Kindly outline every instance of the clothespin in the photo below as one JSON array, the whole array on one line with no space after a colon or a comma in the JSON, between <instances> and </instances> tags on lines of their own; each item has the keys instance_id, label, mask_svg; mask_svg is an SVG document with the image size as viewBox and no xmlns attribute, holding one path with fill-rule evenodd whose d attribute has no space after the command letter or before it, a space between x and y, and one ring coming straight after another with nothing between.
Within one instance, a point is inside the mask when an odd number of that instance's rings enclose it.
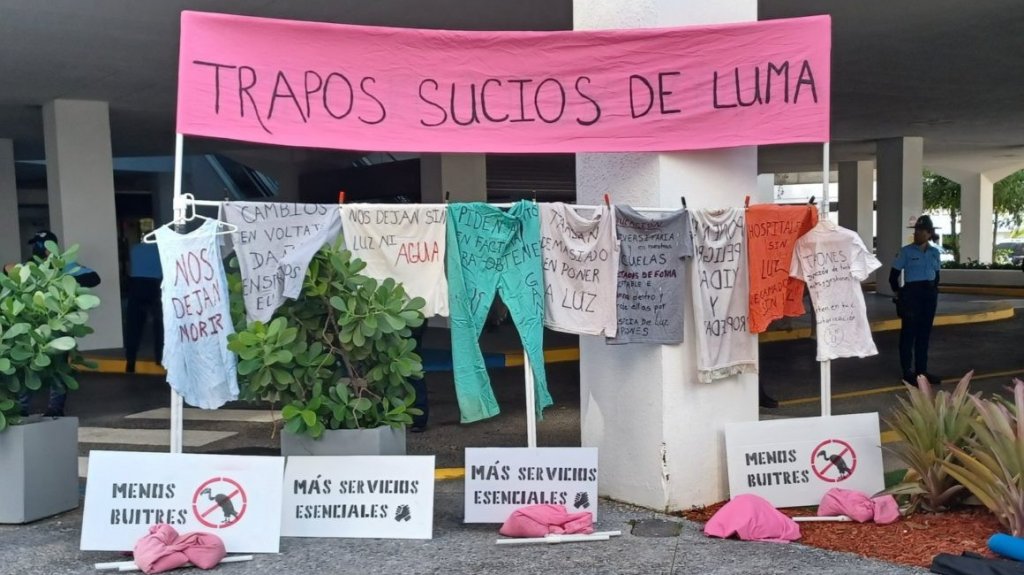
<instances>
[{"instance_id":1,"label":"clothespin","mask_svg":"<svg viewBox=\"0 0 1024 575\"><path fill-rule=\"evenodd\" d=\"M808 205L815 205L816 203L816 197L812 195L809 200L808 203Z\"/></svg>"},{"instance_id":2,"label":"clothespin","mask_svg":"<svg viewBox=\"0 0 1024 575\"><path fill-rule=\"evenodd\" d=\"M343 189L338 192L338 205L343 204L345 203L346 193Z\"/></svg>"},{"instance_id":3,"label":"clothespin","mask_svg":"<svg viewBox=\"0 0 1024 575\"><path fill-rule=\"evenodd\" d=\"M610 200L610 195L606 193L605 195L604 193L604 201L606 205L606 207L611 207Z\"/></svg>"},{"instance_id":4,"label":"clothespin","mask_svg":"<svg viewBox=\"0 0 1024 575\"><path fill-rule=\"evenodd\" d=\"M532 199L534 204L538 203L537 202L536 195L536 190L532 190Z\"/></svg>"},{"instance_id":5,"label":"clothespin","mask_svg":"<svg viewBox=\"0 0 1024 575\"><path fill-rule=\"evenodd\" d=\"M683 208L687 208L687 203L684 195L679 198L681 199L681 203Z\"/></svg>"},{"instance_id":6,"label":"clothespin","mask_svg":"<svg viewBox=\"0 0 1024 575\"><path fill-rule=\"evenodd\" d=\"M750 202L750 197L748 194L746 197L745 195L744 206L745 208L749 208Z\"/></svg>"},{"instance_id":7,"label":"clothespin","mask_svg":"<svg viewBox=\"0 0 1024 575\"><path fill-rule=\"evenodd\" d=\"M445 192L444 200L446 204L449 202L450 196L450 192L451 191L447 190Z\"/></svg>"}]
</instances>

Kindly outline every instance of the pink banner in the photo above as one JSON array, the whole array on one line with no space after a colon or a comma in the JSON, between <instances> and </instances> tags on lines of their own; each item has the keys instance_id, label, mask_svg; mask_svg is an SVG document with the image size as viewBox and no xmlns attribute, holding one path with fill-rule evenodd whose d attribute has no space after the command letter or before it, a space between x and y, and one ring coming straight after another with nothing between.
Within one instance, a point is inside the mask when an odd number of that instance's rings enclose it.
<instances>
[{"instance_id":1,"label":"pink banner","mask_svg":"<svg viewBox=\"0 0 1024 575\"><path fill-rule=\"evenodd\" d=\"M291 146L398 152L650 152L829 141L830 21L828 16L687 28L543 32L469 32L367 27L182 12L177 130L184 134Z\"/></svg>"}]
</instances>

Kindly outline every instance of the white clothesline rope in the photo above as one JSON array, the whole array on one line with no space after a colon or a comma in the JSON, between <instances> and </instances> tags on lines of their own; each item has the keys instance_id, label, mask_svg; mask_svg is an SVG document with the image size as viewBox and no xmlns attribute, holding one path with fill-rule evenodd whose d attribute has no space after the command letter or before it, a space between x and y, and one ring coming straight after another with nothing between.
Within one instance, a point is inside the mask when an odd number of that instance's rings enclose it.
<instances>
[{"instance_id":1,"label":"white clothesline rope","mask_svg":"<svg viewBox=\"0 0 1024 575\"><path fill-rule=\"evenodd\" d=\"M681 206L673 208L671 207L642 207L638 208L630 206L634 210L642 212L657 213L673 213L687 208ZM224 203L230 203L232 200L198 200L185 198L183 201L186 205L190 203L199 206L218 207ZM428 207L444 207L461 203L478 203L476 202L452 202L448 203L424 203L392 204L397 207L403 206ZM569 207L575 209L600 209L604 204L589 205L581 204L565 204ZM504 202L502 203L489 203L487 204L498 208L511 208L518 202ZM354 205L361 205L357 202L338 204L339 206ZM264 202L267 203L291 203L289 202Z\"/></svg>"}]
</instances>

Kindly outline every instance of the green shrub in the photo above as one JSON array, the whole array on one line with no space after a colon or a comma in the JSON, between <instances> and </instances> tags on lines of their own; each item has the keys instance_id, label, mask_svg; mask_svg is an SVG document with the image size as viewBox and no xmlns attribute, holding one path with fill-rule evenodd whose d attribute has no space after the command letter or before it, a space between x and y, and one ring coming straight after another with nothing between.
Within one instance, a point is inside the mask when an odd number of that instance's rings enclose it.
<instances>
[{"instance_id":1,"label":"green shrub","mask_svg":"<svg viewBox=\"0 0 1024 575\"><path fill-rule=\"evenodd\" d=\"M229 337L229 349L237 354L240 391L243 399L269 401L280 406L286 431L318 438L328 429L356 429L389 426L399 428L412 423L412 416L422 413L413 406L415 395L409 380L423 375L421 358L415 353L411 329L423 325L423 298L408 299L403 287L389 278L380 283L359 273L366 265L342 248L340 238L335 245L322 247L311 262L298 300L284 302L268 325L258 321L245 325L240 278L233 272L229 278L232 300L232 312L237 332Z\"/></svg>"},{"instance_id":2,"label":"green shrub","mask_svg":"<svg viewBox=\"0 0 1024 575\"><path fill-rule=\"evenodd\" d=\"M946 461L943 465L947 472L964 486L995 515L1002 525L1015 537L1024 536L1024 380L1014 379L1013 402L1009 404L1003 400L984 401L972 396L980 417L971 422L975 437L969 439L966 448L950 445L950 450L955 456L955 462Z\"/></svg>"},{"instance_id":3,"label":"green shrub","mask_svg":"<svg viewBox=\"0 0 1024 575\"><path fill-rule=\"evenodd\" d=\"M66 266L75 261L78 249L75 245L62 254L53 242L47 242L46 247L52 254L45 259L17 265L7 273L0 274L0 431L20 421L17 396L24 391L34 391L52 385L74 390L78 388L73 367L80 365L95 367L83 359L77 347L77 339L93 332L87 324L89 316L87 311L100 305L99 298L91 294L89 289L81 287L70 273L75 270Z\"/></svg>"},{"instance_id":4,"label":"green shrub","mask_svg":"<svg viewBox=\"0 0 1024 575\"><path fill-rule=\"evenodd\" d=\"M964 494L964 488L949 471L946 465L953 457L952 448L965 446L973 435L972 422L976 416L976 397L968 394L968 387L973 374L973 370L962 378L952 393L940 390L936 392L925 378L918 378L918 387L907 385L908 397L898 397L899 405L886 421L904 442L886 448L906 464L912 472L902 482L886 491L894 495L910 495L912 510L920 506L927 510L938 511L946 508Z\"/></svg>"}]
</instances>

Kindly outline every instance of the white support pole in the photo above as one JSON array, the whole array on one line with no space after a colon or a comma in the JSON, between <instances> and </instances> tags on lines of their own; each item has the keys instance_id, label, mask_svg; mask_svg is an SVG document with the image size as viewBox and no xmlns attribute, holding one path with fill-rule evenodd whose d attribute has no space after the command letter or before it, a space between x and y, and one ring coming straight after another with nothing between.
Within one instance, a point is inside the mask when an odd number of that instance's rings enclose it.
<instances>
[{"instance_id":1,"label":"white support pole","mask_svg":"<svg viewBox=\"0 0 1024 575\"><path fill-rule=\"evenodd\" d=\"M528 448L535 448L538 446L537 437L537 428L536 407L534 383L534 379L531 366L528 355L525 350L523 355L524 361L526 407Z\"/></svg>"},{"instance_id":2,"label":"white support pole","mask_svg":"<svg viewBox=\"0 0 1024 575\"><path fill-rule=\"evenodd\" d=\"M822 219L827 219L829 216L830 204L830 184L829 180L830 168L830 144L827 142L823 144L822 199L820 210ZM831 399L831 376L830 361L827 360L820 363L821 395L821 415L824 417L831 416L832 412ZM817 337L822 337L819 332Z\"/></svg>"},{"instance_id":3,"label":"white support pole","mask_svg":"<svg viewBox=\"0 0 1024 575\"><path fill-rule=\"evenodd\" d=\"M170 422L170 453L183 453L183 398L171 387ZM173 204L174 222L183 219L185 207L183 202L182 187L183 139L183 134L177 133L175 143L174 177L173 190Z\"/></svg>"}]
</instances>

